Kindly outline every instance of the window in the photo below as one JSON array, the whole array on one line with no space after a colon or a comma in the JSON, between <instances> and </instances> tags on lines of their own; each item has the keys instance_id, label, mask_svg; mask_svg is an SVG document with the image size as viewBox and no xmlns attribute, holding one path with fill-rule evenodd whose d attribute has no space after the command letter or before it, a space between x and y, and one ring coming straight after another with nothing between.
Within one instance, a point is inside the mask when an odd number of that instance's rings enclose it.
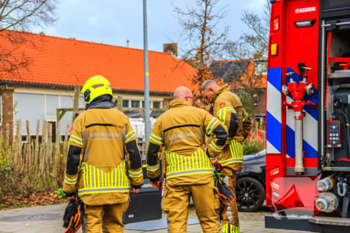
<instances>
[{"instance_id":1,"label":"window","mask_svg":"<svg viewBox=\"0 0 350 233\"><path fill-rule=\"evenodd\" d=\"M54 142L56 141L56 122L52 121L48 121L49 125L51 125L52 139L51 137L53 143Z\"/></svg>"},{"instance_id":2,"label":"window","mask_svg":"<svg viewBox=\"0 0 350 233\"><path fill-rule=\"evenodd\" d=\"M267 74L267 62L256 62L255 73L257 75L262 75Z\"/></svg>"},{"instance_id":3,"label":"window","mask_svg":"<svg viewBox=\"0 0 350 233\"><path fill-rule=\"evenodd\" d=\"M30 135L30 139L32 143L36 141L36 135ZM41 143L42 141L42 135L38 135L38 142ZM27 140L27 135L25 138L26 142Z\"/></svg>"},{"instance_id":4,"label":"window","mask_svg":"<svg viewBox=\"0 0 350 233\"><path fill-rule=\"evenodd\" d=\"M161 102L157 101L154 101L153 104L153 108L161 108Z\"/></svg>"},{"instance_id":5,"label":"window","mask_svg":"<svg viewBox=\"0 0 350 233\"><path fill-rule=\"evenodd\" d=\"M254 106L258 106L260 100L259 99L259 95L257 94L253 94L254 102Z\"/></svg>"},{"instance_id":6,"label":"window","mask_svg":"<svg viewBox=\"0 0 350 233\"><path fill-rule=\"evenodd\" d=\"M123 107L127 107L125 108L129 107L129 100L123 100Z\"/></svg>"},{"instance_id":7,"label":"window","mask_svg":"<svg viewBox=\"0 0 350 233\"><path fill-rule=\"evenodd\" d=\"M27 142L27 136L26 135L22 135L22 142Z\"/></svg>"},{"instance_id":8,"label":"window","mask_svg":"<svg viewBox=\"0 0 350 233\"><path fill-rule=\"evenodd\" d=\"M131 107L134 108L139 108L140 106L140 101L138 101L132 100L131 103Z\"/></svg>"}]
</instances>

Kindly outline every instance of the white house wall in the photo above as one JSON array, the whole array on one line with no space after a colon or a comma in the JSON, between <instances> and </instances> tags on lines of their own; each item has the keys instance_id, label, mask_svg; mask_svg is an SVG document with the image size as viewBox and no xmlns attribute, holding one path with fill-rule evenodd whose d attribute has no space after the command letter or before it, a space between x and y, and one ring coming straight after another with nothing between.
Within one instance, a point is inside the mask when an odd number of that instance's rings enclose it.
<instances>
[{"instance_id":1,"label":"white house wall","mask_svg":"<svg viewBox=\"0 0 350 233\"><path fill-rule=\"evenodd\" d=\"M38 94L54 95L67 96L74 96L74 91L72 90L51 89L47 88L31 88L19 87L14 90L16 94L17 93ZM123 99L134 100L144 100L144 98L143 94L122 94L114 93L114 99L118 99L118 96L123 96ZM163 101L165 97L166 99L170 97L167 95L151 95L150 97L150 101Z\"/></svg>"},{"instance_id":2,"label":"white house wall","mask_svg":"<svg viewBox=\"0 0 350 233\"><path fill-rule=\"evenodd\" d=\"M56 95L45 95L46 97L46 116L52 116L56 117L56 109L59 108L59 100L60 96Z\"/></svg>"},{"instance_id":3,"label":"white house wall","mask_svg":"<svg viewBox=\"0 0 350 233\"><path fill-rule=\"evenodd\" d=\"M70 90L61 90L41 88L28 88L22 87L14 89L14 105L17 101L17 105L15 111L18 113L14 115L14 120L22 119L22 135L27 135L25 121L29 119L30 125L30 135L36 135L36 129L38 118L40 121L39 135L42 133L42 123L44 119L52 122L56 122L56 108L73 108L74 91ZM72 112L66 112L61 121L61 135L64 135L66 130L67 124L71 125L72 116ZM124 100L137 100L144 101L144 96L139 94L122 94ZM164 98L169 98L169 96L150 96L150 101L160 101L162 107ZM85 108L85 104L82 95L79 99L79 108ZM140 126L135 127L139 134L143 134ZM114 94L114 99L118 99L118 94Z\"/></svg>"},{"instance_id":4,"label":"white house wall","mask_svg":"<svg viewBox=\"0 0 350 233\"><path fill-rule=\"evenodd\" d=\"M50 95L40 94L14 93L14 101L17 105L15 111L18 113L14 115L16 121L20 119L22 120L22 134L26 135L26 120L29 120L30 124L30 134L35 135L36 133L37 121L40 120L39 134L43 133L42 132L42 124L44 119L51 122L56 122L56 108L73 108L73 96ZM72 112L66 112L66 114L62 117L61 122L61 134L64 136L67 124L71 125L72 116ZM85 104L83 99L84 98L80 97L79 102L79 108L84 108Z\"/></svg>"},{"instance_id":5,"label":"white house wall","mask_svg":"<svg viewBox=\"0 0 350 233\"><path fill-rule=\"evenodd\" d=\"M26 135L26 120L29 120L30 124L30 126L29 124L31 134L35 134L36 132L37 121L38 119L42 120L45 119L45 95L14 93L14 102L17 103L15 110L14 119L15 117L15 122L20 119L22 120L22 135ZM42 123L40 126L40 135L42 131Z\"/></svg>"}]
</instances>

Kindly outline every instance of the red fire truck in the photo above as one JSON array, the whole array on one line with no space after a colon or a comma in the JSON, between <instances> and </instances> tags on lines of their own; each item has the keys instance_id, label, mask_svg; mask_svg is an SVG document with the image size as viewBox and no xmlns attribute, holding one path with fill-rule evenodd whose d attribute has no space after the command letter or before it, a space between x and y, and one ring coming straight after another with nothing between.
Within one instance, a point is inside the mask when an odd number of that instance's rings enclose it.
<instances>
[{"instance_id":1,"label":"red fire truck","mask_svg":"<svg viewBox=\"0 0 350 233\"><path fill-rule=\"evenodd\" d=\"M350 36L350 0L271 0L271 18L268 61L268 73L266 119L267 150L266 163L266 204L276 212L272 216L265 216L265 224L267 228L278 228L324 232L350 232L350 209L349 205L350 193Z\"/></svg>"}]
</instances>

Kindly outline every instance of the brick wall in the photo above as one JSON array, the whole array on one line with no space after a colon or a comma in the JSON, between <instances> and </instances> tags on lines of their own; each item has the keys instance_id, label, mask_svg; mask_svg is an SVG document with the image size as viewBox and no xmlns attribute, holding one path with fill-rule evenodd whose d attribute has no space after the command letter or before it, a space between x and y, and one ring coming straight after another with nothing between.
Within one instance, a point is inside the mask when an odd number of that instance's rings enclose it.
<instances>
[{"instance_id":1,"label":"brick wall","mask_svg":"<svg viewBox=\"0 0 350 233\"><path fill-rule=\"evenodd\" d=\"M10 131L9 134L11 142L13 139L13 117L14 119L13 112L13 95L14 91L12 90L5 90L5 91L2 95L1 107L2 109L1 121L1 125L0 127L3 134L3 137L5 137L6 133L6 124L9 123L9 127ZM3 89L0 89L0 93L2 93Z\"/></svg>"},{"instance_id":2,"label":"brick wall","mask_svg":"<svg viewBox=\"0 0 350 233\"><path fill-rule=\"evenodd\" d=\"M257 107L256 108L255 114L265 114L266 110L266 92L261 92L259 95L259 102Z\"/></svg>"}]
</instances>

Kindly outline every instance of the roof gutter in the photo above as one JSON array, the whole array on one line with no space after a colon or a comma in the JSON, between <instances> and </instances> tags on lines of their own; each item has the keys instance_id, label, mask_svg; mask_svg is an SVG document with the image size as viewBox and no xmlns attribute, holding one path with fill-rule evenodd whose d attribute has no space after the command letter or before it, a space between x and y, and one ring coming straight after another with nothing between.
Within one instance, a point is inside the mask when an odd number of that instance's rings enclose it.
<instances>
[{"instance_id":1,"label":"roof gutter","mask_svg":"<svg viewBox=\"0 0 350 233\"><path fill-rule=\"evenodd\" d=\"M10 85L20 87L26 87L45 88L55 89L68 90L74 90L74 86L62 85L47 84L33 83L28 83L12 81L6 81L0 80L0 85ZM124 94L144 94L144 91L131 90L119 89L113 89L112 88L113 92ZM173 93L167 92L155 92L151 91L150 94L153 95L164 95L169 96Z\"/></svg>"}]
</instances>

